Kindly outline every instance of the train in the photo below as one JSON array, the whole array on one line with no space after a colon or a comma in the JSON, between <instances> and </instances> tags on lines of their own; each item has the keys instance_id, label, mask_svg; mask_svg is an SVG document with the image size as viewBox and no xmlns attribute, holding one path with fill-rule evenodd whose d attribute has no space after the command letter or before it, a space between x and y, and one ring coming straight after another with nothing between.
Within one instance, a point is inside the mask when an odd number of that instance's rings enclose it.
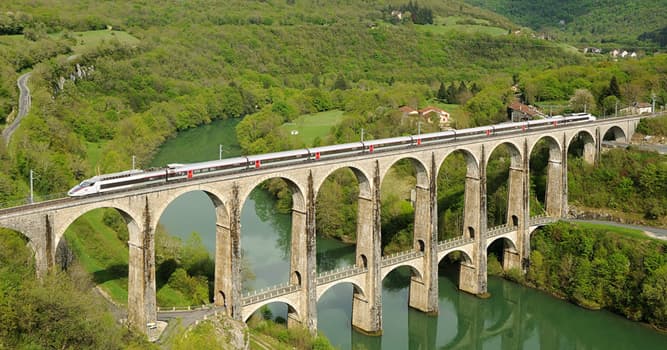
<instances>
[{"instance_id":1,"label":"train","mask_svg":"<svg viewBox=\"0 0 667 350\"><path fill-rule=\"evenodd\" d=\"M115 173L100 175L85 180L68 191L68 196L73 197L86 196L106 192L124 190L151 184L185 180L206 176L234 173L264 168L352 156L356 156L429 145L444 144L473 138L493 136L545 129L577 123L582 123L596 120L596 117L586 113L577 113L568 115L528 121L507 123L464 129L372 140L271 153L267 154L245 156L187 164L169 164L162 168L144 170L136 169Z\"/></svg>"}]
</instances>

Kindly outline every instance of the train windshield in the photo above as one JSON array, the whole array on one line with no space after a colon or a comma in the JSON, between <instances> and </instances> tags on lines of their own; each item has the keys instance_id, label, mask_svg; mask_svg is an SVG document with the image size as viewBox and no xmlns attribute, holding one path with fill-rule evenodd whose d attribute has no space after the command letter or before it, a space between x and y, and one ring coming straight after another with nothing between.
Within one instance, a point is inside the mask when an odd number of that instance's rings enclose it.
<instances>
[{"instance_id":1,"label":"train windshield","mask_svg":"<svg viewBox=\"0 0 667 350\"><path fill-rule=\"evenodd\" d=\"M84 181L78 186L83 187L88 187L94 185L94 182L90 181Z\"/></svg>"}]
</instances>

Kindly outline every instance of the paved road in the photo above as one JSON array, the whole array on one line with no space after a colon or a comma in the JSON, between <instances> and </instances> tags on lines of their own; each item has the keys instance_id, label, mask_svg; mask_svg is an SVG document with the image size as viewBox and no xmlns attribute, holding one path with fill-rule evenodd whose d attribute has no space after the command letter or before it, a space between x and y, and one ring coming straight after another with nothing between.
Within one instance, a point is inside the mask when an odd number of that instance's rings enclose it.
<instances>
[{"instance_id":1,"label":"paved road","mask_svg":"<svg viewBox=\"0 0 667 350\"><path fill-rule=\"evenodd\" d=\"M582 222L620 227L635 229L650 233L657 238L662 239L667 239L667 229L629 224L625 224L611 221L593 220L569 219L565 219L565 221L574 222Z\"/></svg>"},{"instance_id":2,"label":"paved road","mask_svg":"<svg viewBox=\"0 0 667 350\"><path fill-rule=\"evenodd\" d=\"M27 85L28 80L31 75L31 71L22 75L18 78L17 83L20 91L19 102L19 108L17 116L11 124L3 130L2 134L5 144L8 144L10 140L12 135L19 125L22 118L27 115L30 109L31 104L31 100L30 91Z\"/></svg>"}]
</instances>

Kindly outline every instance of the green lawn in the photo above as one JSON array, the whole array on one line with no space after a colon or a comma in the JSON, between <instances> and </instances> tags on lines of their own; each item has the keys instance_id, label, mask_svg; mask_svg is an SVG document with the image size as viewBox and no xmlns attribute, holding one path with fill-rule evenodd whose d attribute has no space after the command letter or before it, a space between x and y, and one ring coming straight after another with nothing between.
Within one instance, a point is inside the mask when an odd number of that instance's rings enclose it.
<instances>
[{"instance_id":1,"label":"green lawn","mask_svg":"<svg viewBox=\"0 0 667 350\"><path fill-rule=\"evenodd\" d=\"M71 47L75 54L81 54L92 48L96 47L104 41L109 41L116 39L122 43L133 45L139 44L139 39L126 32L121 31L99 30L95 31L75 32L68 33L69 36L77 42ZM51 38L62 38L65 33L50 34Z\"/></svg>"},{"instance_id":2,"label":"green lawn","mask_svg":"<svg viewBox=\"0 0 667 350\"><path fill-rule=\"evenodd\" d=\"M507 29L497 27L490 25L487 21L479 19L468 18L453 16L448 17L436 17L433 25L426 25L414 26L419 30L440 34L446 34L454 31L468 33L482 33L496 36L507 35L508 31ZM462 21L466 21L466 24L458 24Z\"/></svg>"},{"instance_id":3,"label":"green lawn","mask_svg":"<svg viewBox=\"0 0 667 350\"><path fill-rule=\"evenodd\" d=\"M304 115L299 117L292 122L284 124L280 127L293 137L298 137L307 146L313 146L313 141L318 137L323 140L328 135L331 128L342 120L343 116L343 111L339 110L333 110L314 114Z\"/></svg>"},{"instance_id":4,"label":"green lawn","mask_svg":"<svg viewBox=\"0 0 667 350\"><path fill-rule=\"evenodd\" d=\"M621 236L624 236L629 238L645 240L656 240L656 239L646 235L643 231L636 229L614 226L612 225L598 224L579 222L574 223L580 227L587 229L603 230L609 233L617 234Z\"/></svg>"}]
</instances>

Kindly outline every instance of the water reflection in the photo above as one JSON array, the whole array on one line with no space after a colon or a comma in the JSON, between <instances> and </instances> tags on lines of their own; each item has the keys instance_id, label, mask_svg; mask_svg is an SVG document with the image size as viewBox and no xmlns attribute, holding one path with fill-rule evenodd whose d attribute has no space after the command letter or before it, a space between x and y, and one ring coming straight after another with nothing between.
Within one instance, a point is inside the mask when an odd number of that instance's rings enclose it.
<instances>
[{"instance_id":1,"label":"water reflection","mask_svg":"<svg viewBox=\"0 0 667 350\"><path fill-rule=\"evenodd\" d=\"M488 288L493 297L483 300L459 291L456 284L458 270L455 264L441 264L441 275L439 279L439 315L429 316L408 307L410 268L401 268L389 274L383 282L383 337L368 337L351 330L352 284L343 284L332 287L318 300L318 328L340 349L521 349L554 349L665 348L667 336L609 313L588 311L537 292L500 279L490 278ZM258 277L244 288L260 288L287 281L289 276L289 243L291 239L291 216L275 212L272 197L259 189L253 192L244 205L242 213L242 244L251 268ZM212 252L214 243L214 217L210 202L204 193L193 192L177 199L175 210L164 216L181 226L163 223L170 232L182 232L186 234L196 229ZM320 272L354 264L355 246L317 237L317 267ZM269 307L274 317L287 318L287 306L275 302ZM211 210L210 219L201 218L204 212Z\"/></svg>"}]
</instances>

